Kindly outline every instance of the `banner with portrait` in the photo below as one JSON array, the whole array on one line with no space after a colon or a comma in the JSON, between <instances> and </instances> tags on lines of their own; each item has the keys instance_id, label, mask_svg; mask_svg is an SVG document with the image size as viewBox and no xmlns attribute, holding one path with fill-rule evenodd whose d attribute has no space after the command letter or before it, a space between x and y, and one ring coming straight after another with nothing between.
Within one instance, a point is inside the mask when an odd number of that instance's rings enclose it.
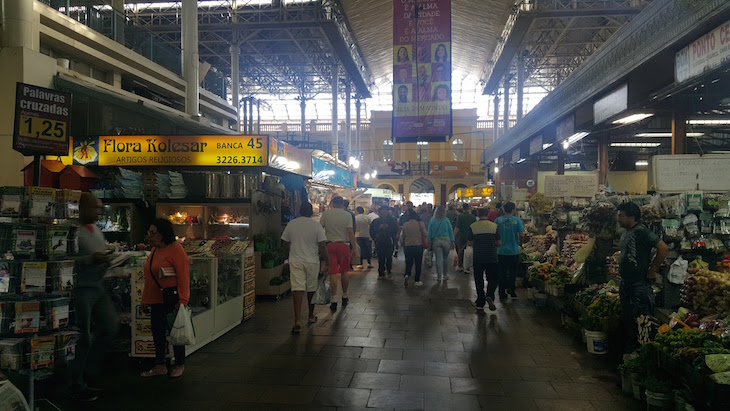
<instances>
[{"instance_id":1,"label":"banner with portrait","mask_svg":"<svg viewBox=\"0 0 730 411\"><path fill-rule=\"evenodd\" d=\"M444 142L452 133L451 78L451 17L450 0L393 0L394 17L393 22L393 58L394 63L392 136L395 143L405 143L421 141L434 142Z\"/></svg>"}]
</instances>

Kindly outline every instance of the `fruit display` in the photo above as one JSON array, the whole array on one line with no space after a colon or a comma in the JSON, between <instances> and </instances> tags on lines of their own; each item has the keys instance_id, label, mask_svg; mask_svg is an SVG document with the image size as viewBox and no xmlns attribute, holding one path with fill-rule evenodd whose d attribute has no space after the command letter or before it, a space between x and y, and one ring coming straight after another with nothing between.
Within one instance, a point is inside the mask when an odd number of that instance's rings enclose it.
<instances>
[{"instance_id":1,"label":"fruit display","mask_svg":"<svg viewBox=\"0 0 730 411\"><path fill-rule=\"evenodd\" d=\"M584 326L587 330L611 332L620 324L622 312L620 301L617 295L610 293L598 293L587 308L586 313L582 321Z\"/></svg>"},{"instance_id":2,"label":"fruit display","mask_svg":"<svg viewBox=\"0 0 730 411\"><path fill-rule=\"evenodd\" d=\"M531 209L533 213L538 214L551 214L552 210L553 202L545 197L545 195L541 193L537 193L530 198L529 203Z\"/></svg>"},{"instance_id":3,"label":"fruit display","mask_svg":"<svg viewBox=\"0 0 730 411\"><path fill-rule=\"evenodd\" d=\"M556 244L557 238L554 231L550 230L544 235L536 235L532 236L529 242L524 245L523 249L528 255L532 253L545 253L549 249L551 245Z\"/></svg>"},{"instance_id":4,"label":"fruit display","mask_svg":"<svg viewBox=\"0 0 730 411\"><path fill-rule=\"evenodd\" d=\"M561 265L556 265L548 263L535 263L530 267L528 269L528 278L532 280L537 279L547 281L553 276L558 277L562 277L569 276L569 272L568 267Z\"/></svg>"},{"instance_id":5,"label":"fruit display","mask_svg":"<svg viewBox=\"0 0 730 411\"><path fill-rule=\"evenodd\" d=\"M703 364L705 355L730 353L730 349L727 346L727 341L723 343L721 338L713 334L704 332L698 329L678 329L657 335L654 344L662 353L676 360L695 365Z\"/></svg>"},{"instance_id":6,"label":"fruit display","mask_svg":"<svg viewBox=\"0 0 730 411\"><path fill-rule=\"evenodd\" d=\"M615 237L616 230L617 216L616 208L612 203L602 202L585 210L584 216L585 225L590 235L595 237L602 238L611 239Z\"/></svg>"},{"instance_id":7,"label":"fruit display","mask_svg":"<svg viewBox=\"0 0 730 411\"><path fill-rule=\"evenodd\" d=\"M645 222L657 222L661 220L661 214L659 210L650 205L644 205L640 207L641 215L641 220Z\"/></svg>"},{"instance_id":8,"label":"fruit display","mask_svg":"<svg viewBox=\"0 0 730 411\"><path fill-rule=\"evenodd\" d=\"M585 235L581 234L570 234L566 236L564 241L560 256L560 260L568 263L572 263L576 253L584 246L588 243L589 237Z\"/></svg>"},{"instance_id":9,"label":"fruit display","mask_svg":"<svg viewBox=\"0 0 730 411\"><path fill-rule=\"evenodd\" d=\"M606 273L608 276L619 277L619 264L621 252L617 250L617 252L610 256L606 257Z\"/></svg>"},{"instance_id":10,"label":"fruit display","mask_svg":"<svg viewBox=\"0 0 730 411\"><path fill-rule=\"evenodd\" d=\"M712 271L706 268L699 269L696 273L692 274L696 268L694 267L687 270L691 274L685 281L684 286L681 292L682 303L693 308L697 313L704 314L717 314L723 317L727 316L730 312L730 274L720 272Z\"/></svg>"}]
</instances>

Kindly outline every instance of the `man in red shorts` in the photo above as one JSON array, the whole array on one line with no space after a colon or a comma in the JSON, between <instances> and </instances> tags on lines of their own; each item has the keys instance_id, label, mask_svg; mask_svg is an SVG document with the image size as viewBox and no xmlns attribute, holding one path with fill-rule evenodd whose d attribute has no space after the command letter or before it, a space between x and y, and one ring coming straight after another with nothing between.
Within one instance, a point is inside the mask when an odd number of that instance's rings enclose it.
<instances>
[{"instance_id":1,"label":"man in red shorts","mask_svg":"<svg viewBox=\"0 0 730 411\"><path fill-rule=\"evenodd\" d=\"M351 246L356 244L351 214L344 209L344 199L340 196L335 196L331 201L331 208L323 213L320 219L320 223L324 227L327 240L327 248L330 265L330 278L333 300L337 293L337 274L341 275L342 291L342 306L345 307L348 303L348 297L347 293L349 284L349 280L347 276L352 256L356 251L351 250ZM336 311L337 307L337 302L333 301L330 306L331 311Z\"/></svg>"}]
</instances>

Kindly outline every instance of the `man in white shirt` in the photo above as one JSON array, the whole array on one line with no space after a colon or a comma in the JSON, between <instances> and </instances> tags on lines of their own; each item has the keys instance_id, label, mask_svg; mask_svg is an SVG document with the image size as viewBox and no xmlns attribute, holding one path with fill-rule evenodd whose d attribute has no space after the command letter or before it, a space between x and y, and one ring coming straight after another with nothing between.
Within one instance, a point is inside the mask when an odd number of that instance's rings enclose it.
<instances>
[{"instance_id":1,"label":"man in white shirt","mask_svg":"<svg viewBox=\"0 0 730 411\"><path fill-rule=\"evenodd\" d=\"M318 283L317 279L320 272L326 274L329 269L329 261L326 246L326 239L325 232L322 226L312 219L313 211L312 205L307 202L300 205L300 216L288 223L281 237L286 254L289 256L290 278L294 304L294 325L291 332L297 334L301 331L300 319L302 299L306 291L309 311L308 324L316 323L317 319L314 315L314 306L311 302L313 295L317 288Z\"/></svg>"},{"instance_id":2,"label":"man in white shirt","mask_svg":"<svg viewBox=\"0 0 730 411\"><path fill-rule=\"evenodd\" d=\"M331 202L331 208L323 213L320 219L320 222L325 231L330 265L331 284L333 299L337 292L337 275L341 275L342 291L342 306L346 307L349 301L347 293L349 285L349 280L347 276L351 260L356 253L351 247L356 244L352 216L350 213L344 210L344 199L340 196L334 196ZM329 308L334 312L337 308L337 302L333 301Z\"/></svg>"},{"instance_id":3,"label":"man in white shirt","mask_svg":"<svg viewBox=\"0 0 730 411\"><path fill-rule=\"evenodd\" d=\"M377 212L377 207L378 206L374 205L371 207L371 211L367 216L371 224L375 219L379 218L379 214Z\"/></svg>"},{"instance_id":4,"label":"man in white shirt","mask_svg":"<svg viewBox=\"0 0 730 411\"><path fill-rule=\"evenodd\" d=\"M369 233L370 229L370 220L366 214L365 216L363 207L357 207L356 212L356 239L361 251L359 265L363 266L363 260L367 260L368 264L367 269L373 268L371 261L371 242Z\"/></svg>"}]
</instances>

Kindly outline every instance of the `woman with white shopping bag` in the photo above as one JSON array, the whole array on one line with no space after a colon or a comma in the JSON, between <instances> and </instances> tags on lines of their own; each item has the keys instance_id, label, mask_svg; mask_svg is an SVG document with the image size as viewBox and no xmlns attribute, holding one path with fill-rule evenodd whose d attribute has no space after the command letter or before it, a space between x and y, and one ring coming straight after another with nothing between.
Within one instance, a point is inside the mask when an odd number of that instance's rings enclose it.
<instances>
[{"instance_id":1,"label":"woman with white shopping bag","mask_svg":"<svg viewBox=\"0 0 730 411\"><path fill-rule=\"evenodd\" d=\"M453 229L449 220L446 216L445 208L442 206L437 206L434 217L430 220L428 230L428 243L433 250L436 257L436 261L437 281L448 279L448 268L451 263L449 260L449 249L455 253L455 249Z\"/></svg>"},{"instance_id":2,"label":"woman with white shopping bag","mask_svg":"<svg viewBox=\"0 0 730 411\"><path fill-rule=\"evenodd\" d=\"M171 327L166 316L189 304L190 288L189 264L187 255L181 245L175 241L175 236L171 222L165 219L156 219L151 225L146 236L148 244L152 246L152 251L144 266L144 287L142 295L142 304L145 311L150 313L153 338L155 349L155 366L151 369L142 373L141 377L150 377L168 375L166 363L167 333ZM184 371L185 357L185 345L173 345L175 365L169 376L173 378L181 377Z\"/></svg>"}]
</instances>

